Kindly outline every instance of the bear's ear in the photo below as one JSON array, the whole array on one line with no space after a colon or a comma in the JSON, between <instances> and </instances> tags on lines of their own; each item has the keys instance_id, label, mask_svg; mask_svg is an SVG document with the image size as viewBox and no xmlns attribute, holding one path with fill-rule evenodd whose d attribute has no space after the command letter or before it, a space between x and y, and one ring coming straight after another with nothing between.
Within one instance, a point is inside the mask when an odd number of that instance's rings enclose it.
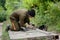
<instances>
[{"instance_id":1,"label":"bear's ear","mask_svg":"<svg viewBox=\"0 0 60 40\"><path fill-rule=\"evenodd\" d=\"M33 8L39 7L35 4L34 4L30 7Z\"/></svg>"},{"instance_id":2,"label":"bear's ear","mask_svg":"<svg viewBox=\"0 0 60 40\"><path fill-rule=\"evenodd\" d=\"M31 17L35 17L35 10L34 9L30 9L29 11L28 9L28 13Z\"/></svg>"}]
</instances>

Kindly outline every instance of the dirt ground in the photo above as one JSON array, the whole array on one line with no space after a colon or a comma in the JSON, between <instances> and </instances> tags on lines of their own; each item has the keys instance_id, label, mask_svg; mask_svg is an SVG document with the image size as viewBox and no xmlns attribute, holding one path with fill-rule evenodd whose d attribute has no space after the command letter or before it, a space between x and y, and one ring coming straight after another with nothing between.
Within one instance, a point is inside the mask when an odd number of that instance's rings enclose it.
<instances>
[{"instance_id":1,"label":"dirt ground","mask_svg":"<svg viewBox=\"0 0 60 40\"><path fill-rule=\"evenodd\" d=\"M1 40L2 32L2 24L4 23L0 23L0 40ZM60 40L60 34L59 36L59 40Z\"/></svg>"},{"instance_id":2,"label":"dirt ground","mask_svg":"<svg viewBox=\"0 0 60 40\"><path fill-rule=\"evenodd\" d=\"M0 23L0 40L1 40L2 34L2 24L4 23Z\"/></svg>"}]
</instances>

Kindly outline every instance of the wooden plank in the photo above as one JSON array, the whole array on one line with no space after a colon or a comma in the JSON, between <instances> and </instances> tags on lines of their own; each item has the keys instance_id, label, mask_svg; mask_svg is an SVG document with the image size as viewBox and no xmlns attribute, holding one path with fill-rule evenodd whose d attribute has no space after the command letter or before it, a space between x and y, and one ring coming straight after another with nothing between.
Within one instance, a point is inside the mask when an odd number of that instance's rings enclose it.
<instances>
[{"instance_id":1,"label":"wooden plank","mask_svg":"<svg viewBox=\"0 0 60 40\"><path fill-rule=\"evenodd\" d=\"M10 40L11 39L15 39L13 40L18 39L28 39L31 38L29 39L34 38L32 39L36 38L47 37L49 37L53 36L58 35L50 32L43 31L38 29L34 30L30 30L25 32L19 31L9 31Z\"/></svg>"}]
</instances>

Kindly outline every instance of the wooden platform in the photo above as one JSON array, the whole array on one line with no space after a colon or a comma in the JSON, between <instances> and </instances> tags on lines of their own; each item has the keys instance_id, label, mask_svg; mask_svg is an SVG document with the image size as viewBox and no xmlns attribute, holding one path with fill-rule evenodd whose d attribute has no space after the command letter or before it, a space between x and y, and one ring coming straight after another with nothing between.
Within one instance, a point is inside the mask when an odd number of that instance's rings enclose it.
<instances>
[{"instance_id":1,"label":"wooden platform","mask_svg":"<svg viewBox=\"0 0 60 40\"><path fill-rule=\"evenodd\" d=\"M52 40L55 39L53 40L59 39L59 38L58 34L56 34L49 32L44 31L37 29L35 30L30 30L25 32L19 31L9 31L9 36L11 40L19 40L17 39L26 40L39 40L45 38L48 40Z\"/></svg>"}]
</instances>

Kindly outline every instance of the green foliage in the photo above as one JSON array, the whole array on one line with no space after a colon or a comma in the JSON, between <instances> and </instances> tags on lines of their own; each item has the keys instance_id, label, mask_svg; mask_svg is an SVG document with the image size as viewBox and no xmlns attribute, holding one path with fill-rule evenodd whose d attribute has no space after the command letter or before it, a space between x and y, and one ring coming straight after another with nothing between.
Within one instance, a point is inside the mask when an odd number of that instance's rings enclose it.
<instances>
[{"instance_id":1,"label":"green foliage","mask_svg":"<svg viewBox=\"0 0 60 40\"><path fill-rule=\"evenodd\" d=\"M59 30L60 31L59 27L60 29L60 27L56 25L59 25L60 24L59 22L60 20L60 4L59 6L60 1L59 3L58 0L53 1L55 0L51 1L52 0L25 0L21 2L23 3L22 4L24 8L30 9L32 5L33 7L35 3L36 6L37 4L37 8L33 8L36 10L36 14L35 19L31 19L31 22L39 26L40 25L45 24L50 27L53 26L53 29L51 30L56 29L54 30ZM58 24L58 23L59 23L59 24Z\"/></svg>"},{"instance_id":2,"label":"green foliage","mask_svg":"<svg viewBox=\"0 0 60 40\"><path fill-rule=\"evenodd\" d=\"M0 0L0 6L2 6L4 10L7 10L5 6L6 2L6 0Z\"/></svg>"},{"instance_id":3,"label":"green foliage","mask_svg":"<svg viewBox=\"0 0 60 40\"><path fill-rule=\"evenodd\" d=\"M0 12L0 22L6 21L7 14L4 12Z\"/></svg>"}]
</instances>

